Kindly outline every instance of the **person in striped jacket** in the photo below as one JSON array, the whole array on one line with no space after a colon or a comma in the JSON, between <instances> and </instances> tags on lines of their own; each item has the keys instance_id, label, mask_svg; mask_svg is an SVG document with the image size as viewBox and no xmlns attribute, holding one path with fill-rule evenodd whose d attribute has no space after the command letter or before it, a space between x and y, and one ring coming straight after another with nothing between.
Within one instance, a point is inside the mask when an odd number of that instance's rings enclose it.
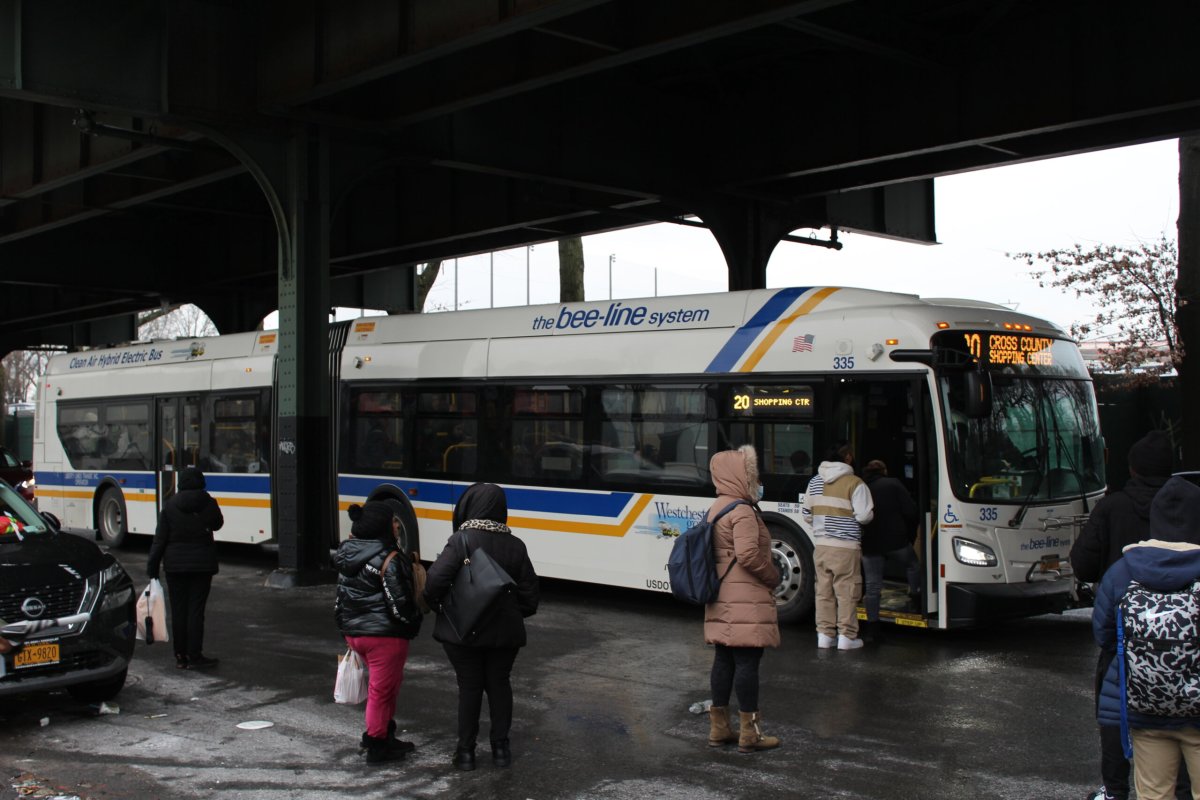
<instances>
[{"instance_id":1,"label":"person in striped jacket","mask_svg":"<svg viewBox=\"0 0 1200 800\"><path fill-rule=\"evenodd\" d=\"M874 518L874 505L869 489L853 470L853 450L849 444L843 444L821 464L808 486L802 506L803 517L812 527L814 541L815 591L815 616L819 648L858 649L864 644L858 633L857 606L862 597L861 543L862 527Z\"/></svg>"}]
</instances>

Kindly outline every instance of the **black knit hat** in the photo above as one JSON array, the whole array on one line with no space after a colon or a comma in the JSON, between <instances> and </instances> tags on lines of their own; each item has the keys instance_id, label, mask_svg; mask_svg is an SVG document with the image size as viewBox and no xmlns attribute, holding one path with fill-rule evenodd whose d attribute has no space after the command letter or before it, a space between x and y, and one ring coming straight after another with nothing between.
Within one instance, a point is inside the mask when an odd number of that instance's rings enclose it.
<instances>
[{"instance_id":1,"label":"black knit hat","mask_svg":"<svg viewBox=\"0 0 1200 800\"><path fill-rule=\"evenodd\" d=\"M1169 479L1155 495L1150 509L1149 530L1150 537L1165 541L1190 543L1200 545L1200 487L1180 475Z\"/></svg>"},{"instance_id":2,"label":"black knit hat","mask_svg":"<svg viewBox=\"0 0 1200 800\"><path fill-rule=\"evenodd\" d=\"M369 501L361 506L355 504L348 507L348 513L352 523L351 533L356 538L385 540L393 535L392 528L392 509L386 503L378 501Z\"/></svg>"},{"instance_id":3,"label":"black knit hat","mask_svg":"<svg viewBox=\"0 0 1200 800\"><path fill-rule=\"evenodd\" d=\"M178 488L181 490L202 490L206 488L206 483L204 475L202 471L195 467L189 466L180 471L178 479Z\"/></svg>"},{"instance_id":4,"label":"black knit hat","mask_svg":"<svg viewBox=\"0 0 1200 800\"><path fill-rule=\"evenodd\" d=\"M1128 453L1128 464L1130 469L1141 477L1153 477L1166 478L1173 473L1173 455L1171 442L1167 434L1161 431L1151 431L1133 444Z\"/></svg>"}]
</instances>

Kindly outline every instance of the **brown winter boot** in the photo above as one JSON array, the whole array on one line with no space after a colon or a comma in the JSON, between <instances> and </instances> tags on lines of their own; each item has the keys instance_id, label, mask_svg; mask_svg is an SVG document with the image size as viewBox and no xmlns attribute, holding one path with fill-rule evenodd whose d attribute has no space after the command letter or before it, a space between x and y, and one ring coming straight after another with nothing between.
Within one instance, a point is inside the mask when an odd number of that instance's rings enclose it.
<instances>
[{"instance_id":1,"label":"brown winter boot","mask_svg":"<svg viewBox=\"0 0 1200 800\"><path fill-rule=\"evenodd\" d=\"M729 707L710 707L709 712L711 727L708 741L709 747L718 747L738 741L738 737L732 730L730 726L731 719L729 715Z\"/></svg>"},{"instance_id":2,"label":"brown winter boot","mask_svg":"<svg viewBox=\"0 0 1200 800\"><path fill-rule=\"evenodd\" d=\"M777 737L762 735L759 726L760 718L758 712L747 712L743 711L738 713L740 718L740 733L738 741L738 749L740 753L751 753L762 750L772 749L778 747L782 741Z\"/></svg>"}]
</instances>

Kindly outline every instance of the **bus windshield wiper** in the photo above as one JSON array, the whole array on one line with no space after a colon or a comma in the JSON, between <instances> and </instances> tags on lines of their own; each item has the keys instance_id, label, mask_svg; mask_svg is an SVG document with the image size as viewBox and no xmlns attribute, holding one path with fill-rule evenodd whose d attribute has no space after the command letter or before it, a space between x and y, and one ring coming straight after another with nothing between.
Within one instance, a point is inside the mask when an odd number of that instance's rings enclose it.
<instances>
[{"instance_id":1,"label":"bus windshield wiper","mask_svg":"<svg viewBox=\"0 0 1200 800\"><path fill-rule=\"evenodd\" d=\"M1008 524L1010 528L1017 528L1021 526L1023 519L1039 489L1045 473L1039 464L1039 470L1037 476L1032 485L1030 491L1025 497L1016 515L1010 519Z\"/></svg>"},{"instance_id":2,"label":"bus windshield wiper","mask_svg":"<svg viewBox=\"0 0 1200 800\"><path fill-rule=\"evenodd\" d=\"M1038 452L1038 472L1029 492L1025 497L1016 515L1009 520L1008 527L1013 528L1019 528L1033 500L1037 494L1048 470L1049 444L1044 428L1044 418L1041 412L1041 405L1044 401L1044 392L1039 391L1035 418L1037 422L1036 432Z\"/></svg>"}]
</instances>

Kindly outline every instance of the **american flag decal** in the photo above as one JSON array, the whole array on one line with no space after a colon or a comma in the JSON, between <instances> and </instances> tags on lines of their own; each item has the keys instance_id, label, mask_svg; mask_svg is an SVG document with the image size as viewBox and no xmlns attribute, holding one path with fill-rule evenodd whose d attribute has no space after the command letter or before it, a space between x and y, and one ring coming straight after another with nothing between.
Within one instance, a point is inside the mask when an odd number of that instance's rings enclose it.
<instances>
[{"instance_id":1,"label":"american flag decal","mask_svg":"<svg viewBox=\"0 0 1200 800\"><path fill-rule=\"evenodd\" d=\"M792 352L811 352L813 349L814 335L809 334L795 337L793 343Z\"/></svg>"}]
</instances>

